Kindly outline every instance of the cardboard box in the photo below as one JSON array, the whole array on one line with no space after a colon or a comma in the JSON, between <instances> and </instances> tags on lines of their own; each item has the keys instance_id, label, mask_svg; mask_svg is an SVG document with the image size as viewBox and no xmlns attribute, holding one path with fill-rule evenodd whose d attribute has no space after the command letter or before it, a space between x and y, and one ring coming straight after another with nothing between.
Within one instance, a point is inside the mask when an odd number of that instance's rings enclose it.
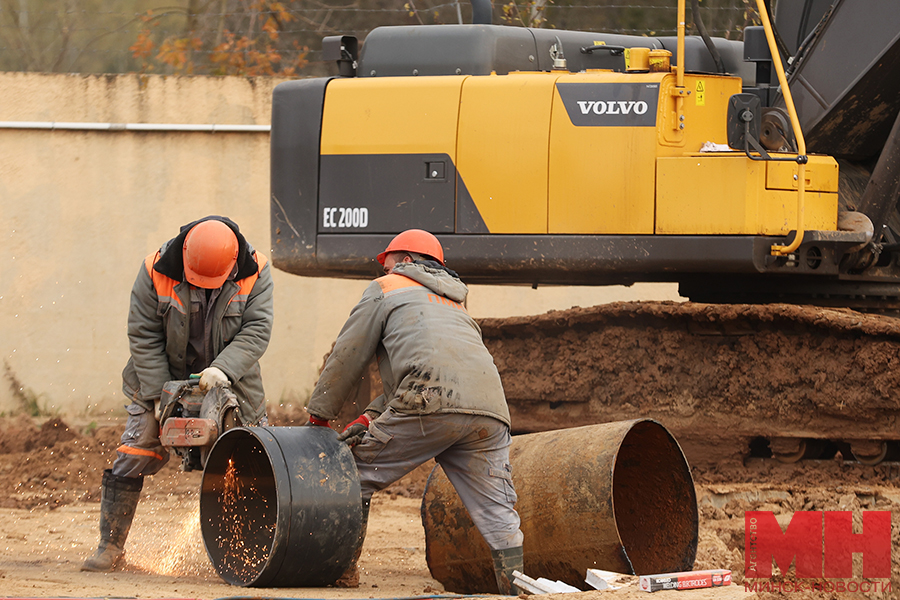
<instances>
[{"instance_id":1,"label":"cardboard box","mask_svg":"<svg viewBox=\"0 0 900 600\"><path fill-rule=\"evenodd\" d=\"M614 590L618 589L627 583L621 580L633 579L633 576L597 569L587 569L585 582L590 585L595 589L600 590Z\"/></svg>"},{"instance_id":2,"label":"cardboard box","mask_svg":"<svg viewBox=\"0 0 900 600\"><path fill-rule=\"evenodd\" d=\"M639 579L639 586L641 590L649 592L664 590L684 590L731 585L731 571L722 569L672 573L651 575L641 575Z\"/></svg>"}]
</instances>

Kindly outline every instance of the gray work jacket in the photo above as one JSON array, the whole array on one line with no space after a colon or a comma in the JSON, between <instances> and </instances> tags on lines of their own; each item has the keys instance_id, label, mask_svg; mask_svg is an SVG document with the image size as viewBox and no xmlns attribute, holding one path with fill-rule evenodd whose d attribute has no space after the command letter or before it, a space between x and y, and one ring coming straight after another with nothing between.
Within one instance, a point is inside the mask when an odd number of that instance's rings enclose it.
<instances>
[{"instance_id":1,"label":"gray work jacket","mask_svg":"<svg viewBox=\"0 0 900 600\"><path fill-rule=\"evenodd\" d=\"M498 371L482 340L481 330L463 306L468 291L466 285L444 270L417 263L398 263L391 274L374 280L368 287L341 330L310 399L307 411L321 418L334 419L374 354L377 358L385 394L366 408L380 413L388 406L403 414L422 415L438 413L458 413L484 415L495 418L509 425L510 418Z\"/></svg>"},{"instance_id":2,"label":"gray work jacket","mask_svg":"<svg viewBox=\"0 0 900 600\"><path fill-rule=\"evenodd\" d=\"M159 251L147 257L140 269L132 290L128 322L128 336L131 355L123 371L123 392L136 403L148 410L153 410L154 400L158 399L165 382L184 378L190 333L189 320L191 305L190 284L163 274L155 268L169 247L180 255L181 247L172 240ZM242 423L246 425L256 424L266 414L265 397L258 361L266 349L270 338L273 320L273 284L267 258L247 245L241 253L243 265L239 262L238 279L226 281L216 301L211 333L214 358L210 365L221 369L229 379L240 406L239 410Z\"/></svg>"}]
</instances>

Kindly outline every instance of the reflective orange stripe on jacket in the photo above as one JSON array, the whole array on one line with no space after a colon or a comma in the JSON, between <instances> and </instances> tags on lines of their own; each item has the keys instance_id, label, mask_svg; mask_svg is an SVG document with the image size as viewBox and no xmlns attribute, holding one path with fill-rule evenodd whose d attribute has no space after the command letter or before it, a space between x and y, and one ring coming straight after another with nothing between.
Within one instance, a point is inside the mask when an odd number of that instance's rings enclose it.
<instances>
[{"instance_id":1,"label":"reflective orange stripe on jacket","mask_svg":"<svg viewBox=\"0 0 900 600\"><path fill-rule=\"evenodd\" d=\"M385 296L395 292L405 291L411 288L420 287L427 287L403 275L393 273L376 279L382 291ZM437 303L445 305L465 311L465 307L461 304L438 294L434 293L429 290L427 297L429 303Z\"/></svg>"},{"instance_id":2,"label":"reflective orange stripe on jacket","mask_svg":"<svg viewBox=\"0 0 900 600\"><path fill-rule=\"evenodd\" d=\"M156 290L160 304L168 303L180 313L185 314L186 312L185 308L175 292L174 288L179 282L162 274L152 268L161 256L158 251L147 256L145 260L145 267L152 280L155 291Z\"/></svg>"},{"instance_id":3,"label":"reflective orange stripe on jacket","mask_svg":"<svg viewBox=\"0 0 900 600\"><path fill-rule=\"evenodd\" d=\"M383 294L387 295L388 294L405 288L420 287L426 287L421 284L409 278L399 274L389 274L374 280L378 282Z\"/></svg>"},{"instance_id":4,"label":"reflective orange stripe on jacket","mask_svg":"<svg viewBox=\"0 0 900 600\"><path fill-rule=\"evenodd\" d=\"M159 460L163 460L163 456L153 451L129 446L125 445L121 445L121 446L117 448L117 452L139 456L144 456L158 459Z\"/></svg>"},{"instance_id":5,"label":"reflective orange stripe on jacket","mask_svg":"<svg viewBox=\"0 0 900 600\"><path fill-rule=\"evenodd\" d=\"M235 282L239 285L239 291L229 300L229 304L232 302L246 302L259 276L259 274L267 263L267 257L261 253L254 251L253 256L255 257L258 267L257 272L245 278Z\"/></svg>"},{"instance_id":6,"label":"reflective orange stripe on jacket","mask_svg":"<svg viewBox=\"0 0 900 600\"><path fill-rule=\"evenodd\" d=\"M159 251L146 256L145 266L151 278L161 304L167 303L171 305L182 314L186 312L182 303L173 289L179 282L153 269L153 267L160 257ZM257 280L262 269L267 263L267 257L261 253L254 252L258 267L257 272L241 280L234 282L239 285L239 289L229 302L245 302Z\"/></svg>"}]
</instances>

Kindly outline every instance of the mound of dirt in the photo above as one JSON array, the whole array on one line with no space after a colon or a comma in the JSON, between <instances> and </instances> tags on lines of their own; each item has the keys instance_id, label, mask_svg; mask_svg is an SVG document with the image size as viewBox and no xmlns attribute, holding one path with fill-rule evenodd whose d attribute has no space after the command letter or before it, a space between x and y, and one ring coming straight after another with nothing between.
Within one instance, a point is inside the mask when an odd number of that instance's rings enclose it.
<instances>
[{"instance_id":1,"label":"mound of dirt","mask_svg":"<svg viewBox=\"0 0 900 600\"><path fill-rule=\"evenodd\" d=\"M69 426L58 416L39 424L27 417L3 419L0 423L0 489L7 491L0 498L0 508L31 508L42 505L53 508L79 500L99 501L99 489L103 470L111 465L121 432L119 427L101 427L82 433Z\"/></svg>"},{"instance_id":2,"label":"mound of dirt","mask_svg":"<svg viewBox=\"0 0 900 600\"><path fill-rule=\"evenodd\" d=\"M480 320L485 342L498 367L512 414L513 432L529 432L595 423L650 417L663 423L681 443L692 464L712 464L727 458L741 459L749 454L749 444L755 437L822 438L836 441L900 439L895 418L900 408L900 320L841 309L787 305L714 305L693 303L641 302L554 311L539 316Z\"/></svg>"},{"instance_id":3,"label":"mound of dirt","mask_svg":"<svg viewBox=\"0 0 900 600\"><path fill-rule=\"evenodd\" d=\"M9 454L26 451L32 447L32 442L37 436L40 429L29 417L0 417L0 454Z\"/></svg>"},{"instance_id":4,"label":"mound of dirt","mask_svg":"<svg viewBox=\"0 0 900 600\"><path fill-rule=\"evenodd\" d=\"M102 472L112 466L124 427L124 418L121 425L97 427L80 432L57 417L38 423L27 417L0 419L0 491L0 508L31 508L42 506L53 508L79 501L99 502ZM145 492L184 495L195 492L199 485L199 473L183 473L180 469L180 459L170 459L159 473L146 479ZM431 460L382 492L388 496L421 497L429 474L435 464Z\"/></svg>"},{"instance_id":5,"label":"mound of dirt","mask_svg":"<svg viewBox=\"0 0 900 600\"><path fill-rule=\"evenodd\" d=\"M30 446L26 445L23 450L27 451L36 448L44 448L52 446L57 443L65 442L74 439L77 434L68 427L59 416L48 420L42 424L38 433L34 438L33 442Z\"/></svg>"}]
</instances>

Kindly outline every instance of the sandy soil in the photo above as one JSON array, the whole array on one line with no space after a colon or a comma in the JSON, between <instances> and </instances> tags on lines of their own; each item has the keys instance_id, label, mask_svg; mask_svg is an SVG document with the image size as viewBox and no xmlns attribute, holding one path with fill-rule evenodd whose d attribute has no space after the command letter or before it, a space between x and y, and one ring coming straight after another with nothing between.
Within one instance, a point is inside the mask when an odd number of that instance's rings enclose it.
<instances>
[{"instance_id":1,"label":"sandy soil","mask_svg":"<svg viewBox=\"0 0 900 600\"><path fill-rule=\"evenodd\" d=\"M80 573L80 562L94 549L97 540L98 488L102 469L109 465L122 427L114 421L82 432L55 418L41 424L26 418L0 420L0 515L2 542L0 546L0 588L3 596L58 597L220 598L237 596L327 598L393 598L439 594L445 590L430 576L425 559L425 541L420 516L421 497L428 469L422 468L374 498L368 535L360 563L360 587L355 589L249 589L223 584L209 563L199 533L198 503L199 473L182 473L171 463L158 475L148 479L127 548L127 563L123 570L108 574ZM870 467L840 460L812 461L786 466L770 460L751 459L745 465L693 470L700 509L700 541L695 568L727 568L733 571L737 585L717 590L657 593L654 598L676 597L695 600L755 597L742 589L745 510L771 510L781 516L800 510L892 510L894 548L900 547L900 465L893 463ZM869 598L898 596L846 594L839 595L790 593L788 598ZM643 598L641 591L625 589L615 596ZM584 600L610 592L585 592L577 596ZM894 560L893 582L900 582L900 565ZM761 598L780 597L762 592Z\"/></svg>"},{"instance_id":2,"label":"sandy soil","mask_svg":"<svg viewBox=\"0 0 900 600\"><path fill-rule=\"evenodd\" d=\"M852 436L864 431L853 416L869 406L896 428L900 405L897 393L900 371L900 327L894 321L823 309L731 309L714 313L701 306L681 307L658 303L652 306L623 305L594 312L581 309L512 321L515 328L502 333L496 321L481 322L500 368L513 410L537 423L570 401L588 411L574 419L571 412L561 425L646 416L657 418L680 438L679 426L693 439L726 439L739 426L768 428L763 432L775 437L801 420L814 428L817 416L843 423ZM0 596L60 597L221 598L227 597L396 598L442 594L443 586L429 576L420 507L429 465L375 496L360 566L360 588L250 589L225 585L210 565L200 538L198 508L200 473L180 473L174 461L146 483L127 549L127 563L122 570L108 574L81 573L78 566L96 548L101 473L111 464L124 421L117 418L87 424L75 419L0 418L0 585ZM772 510L784 526L795 511L848 510L859 527L863 510L891 510L893 551L892 593L758 593L759 598L825 599L900 598L900 462L865 467L839 451L831 458L786 465L769 458L752 458L743 450L712 458L700 443L685 447L701 459L691 461L700 517L700 537L695 568L731 568L736 585L715 590L657 593L651 598L693 600L758 597L744 591L744 514L750 510ZM299 424L302 416L272 412L274 425ZM535 368L511 367L514 355L533 358ZM632 586L611 594L623 598L645 598ZM610 592L584 592L568 599L594 600ZM522 346L528 336L546 344L543 358L535 345ZM843 417L834 402L853 408ZM618 405L608 388L628 399ZM675 382L667 397L662 381ZM857 555L854 572L859 579L862 567ZM792 571L775 581L792 581ZM615 407L608 415L597 407ZM742 352L755 360L740 360Z\"/></svg>"},{"instance_id":3,"label":"sandy soil","mask_svg":"<svg viewBox=\"0 0 900 600\"><path fill-rule=\"evenodd\" d=\"M198 499L201 473L181 473L172 460L161 473L147 479L128 542L125 568L110 574L83 573L78 570L84 558L94 551L98 539L99 487L102 470L111 464L123 425L113 421L83 434L56 418L39 425L28 418L0 420L0 523L0 596L47 597L72 597L213 598L252 595L344 598L429 595L441 592L443 588L429 576L424 556L424 534L418 514L427 470L423 469L374 499L371 511L371 525L360 561L361 587L356 589L280 589L252 590L224 584L210 564L200 536Z\"/></svg>"}]
</instances>

